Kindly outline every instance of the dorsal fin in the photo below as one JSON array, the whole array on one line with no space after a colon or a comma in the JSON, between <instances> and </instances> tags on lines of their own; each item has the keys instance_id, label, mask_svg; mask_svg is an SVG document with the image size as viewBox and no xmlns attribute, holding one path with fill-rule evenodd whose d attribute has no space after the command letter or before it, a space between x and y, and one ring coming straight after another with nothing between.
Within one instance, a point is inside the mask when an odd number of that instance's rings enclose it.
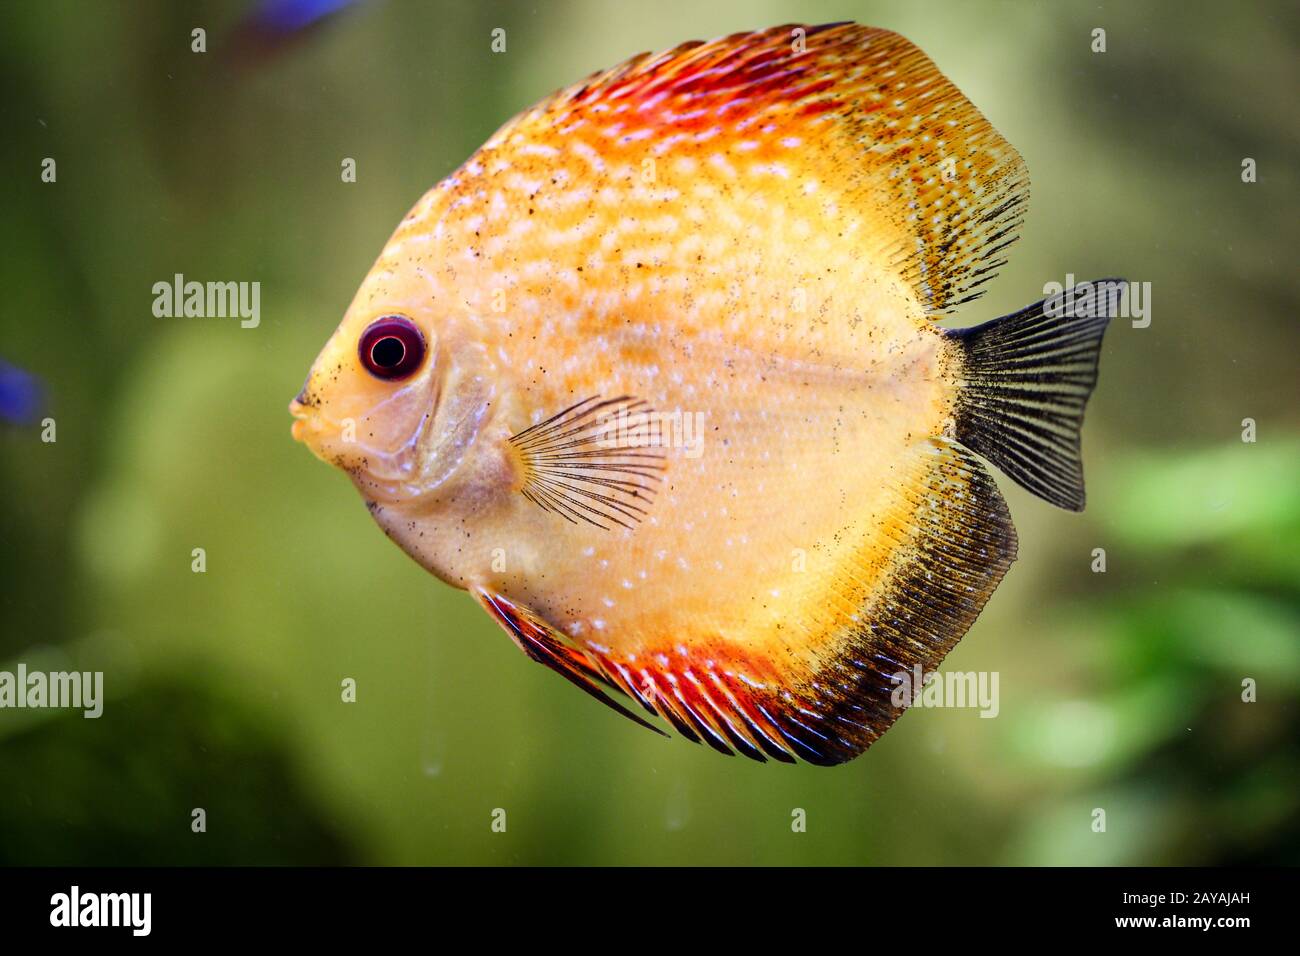
<instances>
[{"instance_id":1,"label":"dorsal fin","mask_svg":"<svg viewBox=\"0 0 1300 956\"><path fill-rule=\"evenodd\" d=\"M508 123L485 145L483 154L530 148L600 122L598 147L663 156L674 138L706 135L723 150L762 150L767 143L801 144L780 157L838 190L868 226L852 241L877 243L873 252L908 286L927 313L943 312L975 297L1004 262L1003 253L1013 240L1028 203L1028 175L1021 157L918 47L896 33L849 23L809 27L790 25L703 42L687 43L657 55L643 54L557 93Z\"/></svg>"}]
</instances>

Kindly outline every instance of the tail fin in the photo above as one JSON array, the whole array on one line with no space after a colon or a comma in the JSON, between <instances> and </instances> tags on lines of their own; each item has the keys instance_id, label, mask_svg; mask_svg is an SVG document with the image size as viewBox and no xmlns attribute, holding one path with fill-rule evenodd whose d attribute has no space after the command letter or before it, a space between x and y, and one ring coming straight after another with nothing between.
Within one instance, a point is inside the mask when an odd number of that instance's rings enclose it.
<instances>
[{"instance_id":1,"label":"tail fin","mask_svg":"<svg viewBox=\"0 0 1300 956\"><path fill-rule=\"evenodd\" d=\"M948 333L961 345L964 357L956 417L956 439L986 457L1027 490L1062 508L1082 512L1085 501L1080 436L1085 406L1096 382L1099 354L1103 333L1118 307L1123 280L1107 279L1088 284L1092 295L1084 295L1084 285L978 326Z\"/></svg>"}]
</instances>

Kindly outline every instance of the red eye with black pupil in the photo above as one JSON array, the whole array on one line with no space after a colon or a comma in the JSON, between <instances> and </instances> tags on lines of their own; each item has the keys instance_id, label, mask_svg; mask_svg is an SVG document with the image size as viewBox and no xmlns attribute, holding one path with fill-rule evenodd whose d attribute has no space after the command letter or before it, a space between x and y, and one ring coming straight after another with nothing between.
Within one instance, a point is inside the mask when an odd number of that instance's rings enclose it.
<instances>
[{"instance_id":1,"label":"red eye with black pupil","mask_svg":"<svg viewBox=\"0 0 1300 956\"><path fill-rule=\"evenodd\" d=\"M364 332L359 343L359 356L362 363L371 374L381 379L390 380L406 378L415 373L423 361L426 346L423 335L411 320L401 315L390 315L376 320Z\"/></svg>"}]
</instances>

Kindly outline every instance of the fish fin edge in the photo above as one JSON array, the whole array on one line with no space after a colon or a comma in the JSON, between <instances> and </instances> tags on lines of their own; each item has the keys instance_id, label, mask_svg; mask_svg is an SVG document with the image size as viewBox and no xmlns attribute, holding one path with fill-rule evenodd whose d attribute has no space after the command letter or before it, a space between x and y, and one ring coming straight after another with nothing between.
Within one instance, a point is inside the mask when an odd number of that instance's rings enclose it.
<instances>
[{"instance_id":1,"label":"fish fin edge","mask_svg":"<svg viewBox=\"0 0 1300 956\"><path fill-rule=\"evenodd\" d=\"M923 459L906 488L903 520L909 535L894 548L892 563L865 596L851 573L842 575L840 590L827 595L826 605L847 604L857 609L852 619L838 627L815 670L785 689L770 713L788 739L797 742L800 759L823 766L846 763L871 748L913 702L920 687L911 696L898 692L905 674L909 679L918 667L924 676L936 670L973 624L1018 554L1018 539L1006 504L991 475L976 457L954 441L937 436L916 446Z\"/></svg>"},{"instance_id":2,"label":"fish fin edge","mask_svg":"<svg viewBox=\"0 0 1300 956\"><path fill-rule=\"evenodd\" d=\"M669 736L665 732L629 710L608 695L601 687L614 687L585 654L569 645L555 629L529 610L489 590L480 588L475 592L481 604L502 627L526 656L554 671L588 694L639 725L661 736Z\"/></svg>"}]
</instances>

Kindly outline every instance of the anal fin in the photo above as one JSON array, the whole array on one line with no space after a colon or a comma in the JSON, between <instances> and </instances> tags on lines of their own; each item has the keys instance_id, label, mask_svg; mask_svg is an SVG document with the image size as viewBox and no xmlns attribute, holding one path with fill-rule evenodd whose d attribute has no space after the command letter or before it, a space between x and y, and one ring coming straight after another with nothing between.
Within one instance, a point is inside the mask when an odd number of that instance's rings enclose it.
<instances>
[{"instance_id":1,"label":"anal fin","mask_svg":"<svg viewBox=\"0 0 1300 956\"><path fill-rule=\"evenodd\" d=\"M741 702L746 695L743 685L731 673L724 678L711 665L702 669L710 684L704 684L689 663L679 670L667 661L641 665L574 647L560 632L529 609L483 588L476 593L483 605L502 626L526 655L557 673L615 711L664 737L669 735L611 698L604 688L614 689L637 701L648 714L661 717L691 742L704 743L728 757L737 752L761 762L769 757L792 764L800 753L800 741L790 742L775 722L751 702Z\"/></svg>"},{"instance_id":2,"label":"anal fin","mask_svg":"<svg viewBox=\"0 0 1300 956\"><path fill-rule=\"evenodd\" d=\"M633 713L609 696L600 685L613 686L582 652L566 644L554 629L528 610L486 590L480 590L477 595L484 606L502 625L525 654L532 659L547 666L598 700L642 726L663 736L667 736L662 730Z\"/></svg>"},{"instance_id":3,"label":"anal fin","mask_svg":"<svg viewBox=\"0 0 1300 956\"><path fill-rule=\"evenodd\" d=\"M497 594L480 589L479 598L525 652L628 718L663 733L605 693L615 689L676 728L683 736L725 754L829 766L850 761L882 736L913 700L897 698L900 679L934 670L968 630L1016 556L1016 533L996 484L975 456L953 441L935 438L920 443L898 463L887 509L845 525L846 547L819 595L796 609L775 633L760 629L734 638L713 631L693 617L637 634L608 633L599 646L589 641L580 646L532 611Z\"/></svg>"}]
</instances>

